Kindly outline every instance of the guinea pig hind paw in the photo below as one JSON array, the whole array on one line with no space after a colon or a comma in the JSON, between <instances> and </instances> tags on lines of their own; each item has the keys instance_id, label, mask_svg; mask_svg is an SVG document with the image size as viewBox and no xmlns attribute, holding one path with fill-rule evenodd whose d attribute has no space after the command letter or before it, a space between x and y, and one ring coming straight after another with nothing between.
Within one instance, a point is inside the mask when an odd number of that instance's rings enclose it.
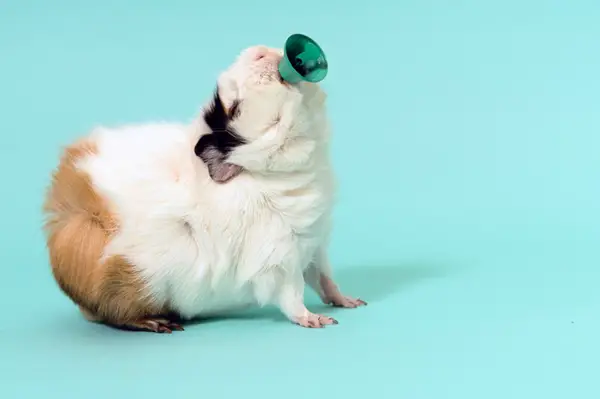
<instances>
[{"instance_id":1,"label":"guinea pig hind paw","mask_svg":"<svg viewBox=\"0 0 600 399\"><path fill-rule=\"evenodd\" d=\"M145 331L159 333L165 333L169 334L173 331L184 331L184 328L179 324L171 321L167 319L159 318L152 318L150 319L143 319L136 322L130 323L126 326L134 330Z\"/></svg>"}]
</instances>

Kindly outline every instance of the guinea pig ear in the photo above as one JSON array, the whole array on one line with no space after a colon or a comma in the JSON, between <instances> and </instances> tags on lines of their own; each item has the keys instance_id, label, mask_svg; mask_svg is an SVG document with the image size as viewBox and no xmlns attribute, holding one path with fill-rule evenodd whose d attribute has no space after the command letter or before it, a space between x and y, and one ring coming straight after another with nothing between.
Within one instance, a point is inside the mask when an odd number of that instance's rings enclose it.
<instances>
[{"instance_id":1,"label":"guinea pig ear","mask_svg":"<svg viewBox=\"0 0 600 399\"><path fill-rule=\"evenodd\" d=\"M214 146L209 144L207 145L203 145L199 142L195 149L196 155L206 164L210 176L212 180L218 183L225 183L237 176L244 170L241 166L226 162L226 156Z\"/></svg>"}]
</instances>

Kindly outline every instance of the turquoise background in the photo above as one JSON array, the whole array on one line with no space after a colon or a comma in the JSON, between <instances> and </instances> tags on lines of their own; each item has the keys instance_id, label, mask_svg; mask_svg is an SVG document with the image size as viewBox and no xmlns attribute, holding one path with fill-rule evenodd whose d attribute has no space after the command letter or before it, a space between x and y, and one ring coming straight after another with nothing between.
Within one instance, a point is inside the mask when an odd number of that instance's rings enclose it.
<instances>
[{"instance_id":1,"label":"turquoise background","mask_svg":"<svg viewBox=\"0 0 600 399\"><path fill-rule=\"evenodd\" d=\"M600 318L600 3L596 1L422 1L312 2L248 1L0 1L0 107L2 208L0 352L0 390L2 398L239 398L375 397L419 399L599 398ZM57 159L59 147L98 124L114 124L155 120L190 120L211 94L217 74L245 47L256 44L282 46L288 35L300 31L316 39L327 52L331 68L323 86L328 90L335 137L333 152L341 187L331 254L343 291L369 301L369 307L356 310L328 310L341 324L322 330L301 329L283 321L275 310L254 311L187 327L186 332L167 335L121 332L85 322L52 281L40 228L42 194ZM314 310L324 310L311 292L308 299Z\"/></svg>"}]
</instances>

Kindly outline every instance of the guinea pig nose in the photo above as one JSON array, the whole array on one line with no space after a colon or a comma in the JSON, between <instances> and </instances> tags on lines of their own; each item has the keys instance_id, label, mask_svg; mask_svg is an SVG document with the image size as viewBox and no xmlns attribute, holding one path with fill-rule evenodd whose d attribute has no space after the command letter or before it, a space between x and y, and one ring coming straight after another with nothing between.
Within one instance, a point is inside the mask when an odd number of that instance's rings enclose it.
<instances>
[{"instance_id":1,"label":"guinea pig nose","mask_svg":"<svg viewBox=\"0 0 600 399\"><path fill-rule=\"evenodd\" d=\"M259 49L255 54L254 56L254 60L257 61L262 59L266 57L267 53L267 51L263 49Z\"/></svg>"}]
</instances>

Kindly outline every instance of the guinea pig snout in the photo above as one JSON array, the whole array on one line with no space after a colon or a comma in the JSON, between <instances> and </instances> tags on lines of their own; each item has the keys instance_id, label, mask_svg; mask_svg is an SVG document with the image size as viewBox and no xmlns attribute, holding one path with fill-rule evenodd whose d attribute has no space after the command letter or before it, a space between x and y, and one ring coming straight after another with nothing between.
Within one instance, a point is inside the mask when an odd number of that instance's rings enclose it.
<instances>
[{"instance_id":1,"label":"guinea pig snout","mask_svg":"<svg viewBox=\"0 0 600 399\"><path fill-rule=\"evenodd\" d=\"M266 47L268 46L258 46L247 49L246 64L253 75L258 77L259 81L262 83L273 81L277 81L281 82L283 81L280 75L278 66L282 59L283 53L277 49Z\"/></svg>"},{"instance_id":2,"label":"guinea pig snout","mask_svg":"<svg viewBox=\"0 0 600 399\"><path fill-rule=\"evenodd\" d=\"M254 61L258 61L263 59L267 56L268 52L269 51L265 48L258 48L253 55L253 59Z\"/></svg>"},{"instance_id":3,"label":"guinea pig snout","mask_svg":"<svg viewBox=\"0 0 600 399\"><path fill-rule=\"evenodd\" d=\"M261 62L279 62L281 59L281 54L276 49L272 49L268 47L264 46L257 46L249 49L249 58L254 62L260 61Z\"/></svg>"},{"instance_id":4,"label":"guinea pig snout","mask_svg":"<svg viewBox=\"0 0 600 399\"><path fill-rule=\"evenodd\" d=\"M263 78L268 77L274 80L280 80L281 78L278 67L281 57L276 54L266 54L261 60L259 67L260 73Z\"/></svg>"}]
</instances>

